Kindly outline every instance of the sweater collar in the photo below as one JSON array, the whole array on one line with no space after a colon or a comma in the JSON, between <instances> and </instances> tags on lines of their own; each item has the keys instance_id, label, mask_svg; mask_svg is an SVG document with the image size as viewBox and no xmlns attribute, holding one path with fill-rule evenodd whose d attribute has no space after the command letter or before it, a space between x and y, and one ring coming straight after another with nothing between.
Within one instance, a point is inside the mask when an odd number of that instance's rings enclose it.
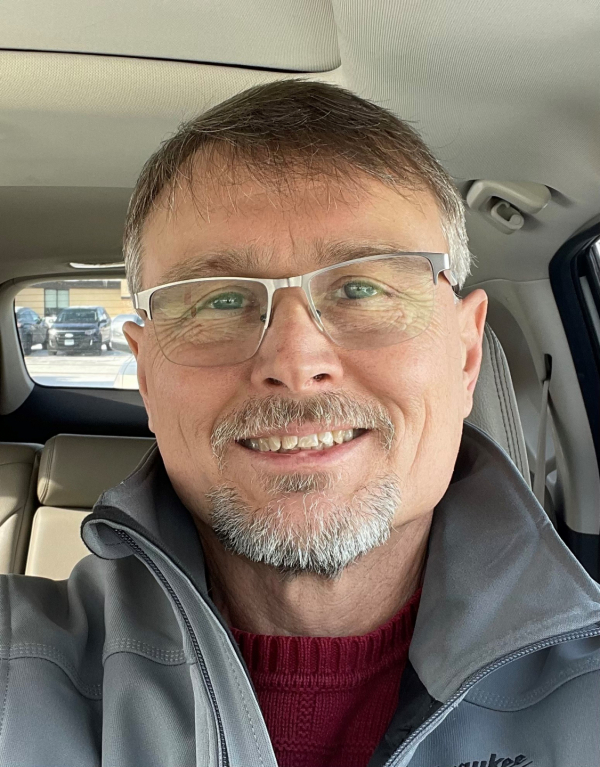
<instances>
[{"instance_id":1,"label":"sweater collar","mask_svg":"<svg viewBox=\"0 0 600 767\"><path fill-rule=\"evenodd\" d=\"M420 588L403 607L387 622L369 633L355 636L292 636L255 634L233 628L232 633L239 646L250 673L254 681L260 680L263 685L278 684L285 680L288 685L305 689L308 682L313 682L322 689L357 685L383 671L399 667L406 659L416 619L421 593Z\"/></svg>"},{"instance_id":2,"label":"sweater collar","mask_svg":"<svg viewBox=\"0 0 600 767\"><path fill-rule=\"evenodd\" d=\"M534 642L600 622L600 589L565 547L516 468L501 448L475 427L466 424L452 482L434 514L421 599L410 654L412 664L430 694L444 703L472 673L501 657ZM173 490L156 446L127 480L103 494L81 528L85 542L98 556L112 558L131 554L128 550L115 546L114 537L102 535L102 527L115 525L129 527L161 548L196 584L205 597L207 589L203 553L193 520Z\"/></svg>"}]
</instances>

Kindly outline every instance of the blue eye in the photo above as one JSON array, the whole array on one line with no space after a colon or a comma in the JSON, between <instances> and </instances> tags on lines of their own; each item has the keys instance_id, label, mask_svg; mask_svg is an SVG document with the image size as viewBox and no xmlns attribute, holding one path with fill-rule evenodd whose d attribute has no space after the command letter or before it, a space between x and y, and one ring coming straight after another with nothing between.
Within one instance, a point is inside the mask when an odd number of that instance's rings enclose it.
<instances>
[{"instance_id":1,"label":"blue eye","mask_svg":"<svg viewBox=\"0 0 600 767\"><path fill-rule=\"evenodd\" d=\"M350 282L345 284L342 289L345 297L349 299L361 299L373 297L381 292L378 288L371 284L358 282Z\"/></svg>"},{"instance_id":2,"label":"blue eye","mask_svg":"<svg viewBox=\"0 0 600 767\"><path fill-rule=\"evenodd\" d=\"M205 304L205 307L217 310L234 310L244 308L247 302L246 297L239 293L229 292L220 294Z\"/></svg>"}]
</instances>

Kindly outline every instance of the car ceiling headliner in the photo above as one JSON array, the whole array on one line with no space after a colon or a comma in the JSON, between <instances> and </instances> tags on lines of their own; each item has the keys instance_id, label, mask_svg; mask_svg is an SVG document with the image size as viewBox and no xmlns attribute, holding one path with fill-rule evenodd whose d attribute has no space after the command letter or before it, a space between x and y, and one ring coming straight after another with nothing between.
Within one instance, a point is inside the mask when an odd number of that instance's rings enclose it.
<instances>
[{"instance_id":1,"label":"car ceiling headliner","mask_svg":"<svg viewBox=\"0 0 600 767\"><path fill-rule=\"evenodd\" d=\"M123 218L129 194L145 158L184 120L251 85L286 77L304 77L338 83L391 109L399 116L412 122L463 190L473 179L540 182L553 189L550 205L520 232L504 236L477 213L467 216L472 249L479 261L473 280L500 278L527 280L547 277L547 263L562 242L600 213L600 7L597 0L579 0L570 4L553 0L506 0L502 5L471 0L276 0L205 0L193 3L180 0L103 0L102 4L72 0L9 0L0 7L0 279L65 271L69 261L114 261L119 252Z\"/></svg>"}]
</instances>

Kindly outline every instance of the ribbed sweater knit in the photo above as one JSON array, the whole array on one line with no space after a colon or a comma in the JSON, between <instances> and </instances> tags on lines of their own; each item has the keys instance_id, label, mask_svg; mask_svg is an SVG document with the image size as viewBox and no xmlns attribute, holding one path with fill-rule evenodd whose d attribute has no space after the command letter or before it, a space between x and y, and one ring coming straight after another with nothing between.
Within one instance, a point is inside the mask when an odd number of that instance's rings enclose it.
<instances>
[{"instance_id":1,"label":"ribbed sweater knit","mask_svg":"<svg viewBox=\"0 0 600 767\"><path fill-rule=\"evenodd\" d=\"M420 589L391 620L371 633L360 636L338 637L274 636L252 634L236 629L232 630L249 670L280 767L365 767L385 732L398 705L400 680L407 659L420 597Z\"/></svg>"}]
</instances>

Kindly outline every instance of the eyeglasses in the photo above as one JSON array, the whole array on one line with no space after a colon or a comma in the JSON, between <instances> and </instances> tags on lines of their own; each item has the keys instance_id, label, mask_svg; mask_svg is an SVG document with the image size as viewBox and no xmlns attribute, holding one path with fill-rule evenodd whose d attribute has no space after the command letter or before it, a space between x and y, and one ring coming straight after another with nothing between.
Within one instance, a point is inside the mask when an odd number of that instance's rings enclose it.
<instances>
[{"instance_id":1,"label":"eyeglasses","mask_svg":"<svg viewBox=\"0 0 600 767\"><path fill-rule=\"evenodd\" d=\"M240 363L249 359L257 352L271 321L274 292L284 288L299 287L304 290L311 315L318 328L336 344L346 349L367 349L391 346L416 337L430 325L434 307L434 288L442 272L452 287L458 283L451 269L448 253L394 253L354 259L300 276L278 279L234 277L209 277L176 282L144 290L134 295L134 308L146 313L147 319L152 321L159 346L167 359L176 364L195 367L213 367Z\"/></svg>"}]
</instances>

